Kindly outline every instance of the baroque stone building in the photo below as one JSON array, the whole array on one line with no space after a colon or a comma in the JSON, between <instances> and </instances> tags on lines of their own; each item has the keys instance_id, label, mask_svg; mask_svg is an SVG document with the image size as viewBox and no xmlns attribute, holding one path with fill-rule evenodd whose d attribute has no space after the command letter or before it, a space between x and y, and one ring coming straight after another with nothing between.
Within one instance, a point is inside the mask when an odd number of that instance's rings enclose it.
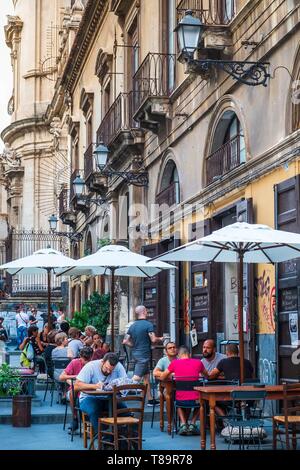
<instances>
[{"instance_id":1,"label":"baroque stone building","mask_svg":"<svg viewBox=\"0 0 300 470\"><path fill-rule=\"evenodd\" d=\"M61 223L82 234L83 241L71 244L71 253L75 258L94 251L106 240L126 244L130 249L153 256L238 220L265 224L287 230L299 231L299 45L299 0L91 0L55 3L47 10L57 32L57 52L52 79L30 76L27 80L48 83L47 96L36 108L42 121L24 132L7 128L2 137L15 150L25 152L34 134L43 136L46 150L40 153L58 170L52 181L53 206L44 213L35 205L36 221L45 221L55 210L55 199ZM192 351L200 354L202 342L209 337L215 338L220 348L222 340L237 340L237 304L236 267L230 264L220 265L193 263L180 265L177 270L142 281L121 279L118 286L117 334L122 335L137 303L144 302L158 334L167 333L178 343L187 342L192 321L197 331L198 344ZM298 372L291 355L297 351L295 337L290 334L289 321L293 316L299 320L298 281L298 262L283 263L277 270L268 265L252 266L244 274L244 322L246 353L255 365L256 373L267 382L273 383L279 378L293 379ZM214 67L200 74L188 67L178 49L174 29L189 8L204 26L200 55L202 59L267 62L268 75L265 85L252 86L239 82L226 72ZM93 290L105 290L105 280L86 277L73 281L70 290L70 310L77 309ZM94 152L101 141L109 149L109 167L114 173L102 173L95 163ZM148 185L134 185L125 175L147 173ZM85 184L83 197L75 195L73 183L78 176ZM21 11L16 26L15 38L23 35ZM24 203L26 188L25 178L19 190ZM35 154L33 161L37 163L42 157ZM15 217L8 206L9 220ZM26 1L19 0L19 4L26 8ZM21 155L21 168L26 157Z\"/></svg>"}]
</instances>

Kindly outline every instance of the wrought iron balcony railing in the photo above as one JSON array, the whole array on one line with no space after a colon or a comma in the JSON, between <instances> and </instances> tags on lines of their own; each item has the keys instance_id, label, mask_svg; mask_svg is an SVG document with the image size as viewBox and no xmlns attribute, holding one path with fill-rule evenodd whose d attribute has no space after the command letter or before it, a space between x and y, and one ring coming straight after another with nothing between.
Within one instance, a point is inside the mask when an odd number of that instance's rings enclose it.
<instances>
[{"instance_id":1,"label":"wrought iron balcony railing","mask_svg":"<svg viewBox=\"0 0 300 470\"><path fill-rule=\"evenodd\" d=\"M182 18L187 10L191 10L194 12L194 16L199 18L203 24L208 25L228 25L234 17L236 13L236 0L181 0L177 8L177 21L179 22Z\"/></svg>"},{"instance_id":2,"label":"wrought iron balcony railing","mask_svg":"<svg viewBox=\"0 0 300 470\"><path fill-rule=\"evenodd\" d=\"M109 146L112 142L118 135L121 131L128 131L133 128L137 127L137 125L133 119L132 114L132 92L130 93L120 93L104 117L97 131L97 142L104 142L105 146Z\"/></svg>"},{"instance_id":3,"label":"wrought iron balcony railing","mask_svg":"<svg viewBox=\"0 0 300 470\"><path fill-rule=\"evenodd\" d=\"M243 135L237 135L236 137L227 142L223 145L217 150L208 157L206 161L206 183L209 184L216 180L225 174L237 167L241 164L243 160L241 157L245 149L241 149L241 141L243 141Z\"/></svg>"},{"instance_id":4,"label":"wrought iron balcony railing","mask_svg":"<svg viewBox=\"0 0 300 470\"><path fill-rule=\"evenodd\" d=\"M180 198L179 193L179 182L172 182L169 186L156 195L156 203L160 205L166 205L169 207L173 206L175 204L179 203Z\"/></svg>"},{"instance_id":5,"label":"wrought iron balcony railing","mask_svg":"<svg viewBox=\"0 0 300 470\"><path fill-rule=\"evenodd\" d=\"M175 76L176 56L172 54L152 53L148 53L148 54L133 77L133 115L135 115L139 109L148 98L169 98L175 86Z\"/></svg>"}]
</instances>

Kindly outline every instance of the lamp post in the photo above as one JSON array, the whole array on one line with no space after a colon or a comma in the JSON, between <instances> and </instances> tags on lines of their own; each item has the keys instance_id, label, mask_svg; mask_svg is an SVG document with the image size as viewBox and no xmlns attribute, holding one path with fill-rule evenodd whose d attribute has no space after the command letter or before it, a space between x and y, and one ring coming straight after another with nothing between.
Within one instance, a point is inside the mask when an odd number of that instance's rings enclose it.
<instances>
[{"instance_id":1,"label":"lamp post","mask_svg":"<svg viewBox=\"0 0 300 470\"><path fill-rule=\"evenodd\" d=\"M84 186L85 188L85 183L82 177L78 174L74 180L73 182L73 186L75 197L76 195L77 200L85 202L87 205L91 203L94 203L99 206L106 203L107 201L106 199L101 197L93 198L83 194Z\"/></svg>"},{"instance_id":2,"label":"lamp post","mask_svg":"<svg viewBox=\"0 0 300 470\"><path fill-rule=\"evenodd\" d=\"M144 187L148 185L148 174L142 167L136 170L126 171L119 171L112 169L108 162L109 150L102 141L96 147L93 153L96 165L101 175L108 177L112 177L115 176L120 177L126 181L129 186L131 184L140 187Z\"/></svg>"},{"instance_id":3,"label":"lamp post","mask_svg":"<svg viewBox=\"0 0 300 470\"><path fill-rule=\"evenodd\" d=\"M58 236L63 236L68 238L72 241L80 241L84 238L83 237L82 233L72 232L60 232L56 230L57 228L58 219L55 214L52 214L48 219L50 230L52 233Z\"/></svg>"},{"instance_id":4,"label":"lamp post","mask_svg":"<svg viewBox=\"0 0 300 470\"><path fill-rule=\"evenodd\" d=\"M185 15L175 28L175 32L177 33L178 45L184 60L187 64L187 73L195 73L207 77L213 68L217 68L226 72L239 82L251 86L256 86L260 85L267 86L267 80L270 76L268 69L269 63L265 62L234 61L210 59L194 59L195 50L205 50L200 46L204 31L210 27L203 25L200 19L193 16L193 10L187 10Z\"/></svg>"}]
</instances>

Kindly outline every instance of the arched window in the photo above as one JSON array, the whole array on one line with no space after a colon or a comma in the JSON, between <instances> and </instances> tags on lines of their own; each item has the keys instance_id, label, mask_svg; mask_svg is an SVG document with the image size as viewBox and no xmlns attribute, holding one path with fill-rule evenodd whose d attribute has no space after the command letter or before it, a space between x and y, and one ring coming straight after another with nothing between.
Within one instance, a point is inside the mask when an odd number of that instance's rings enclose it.
<instances>
[{"instance_id":1,"label":"arched window","mask_svg":"<svg viewBox=\"0 0 300 470\"><path fill-rule=\"evenodd\" d=\"M208 157L206 163L206 182L209 184L218 179L223 175L227 173L246 161L246 151L243 131L239 119L233 111L226 111L222 116L217 126L215 133L210 155Z\"/></svg>"},{"instance_id":2,"label":"arched window","mask_svg":"<svg viewBox=\"0 0 300 470\"><path fill-rule=\"evenodd\" d=\"M93 250L92 243L92 239L90 231L87 236L85 247L85 253L84 251L85 256L92 254Z\"/></svg>"},{"instance_id":3,"label":"arched window","mask_svg":"<svg viewBox=\"0 0 300 470\"><path fill-rule=\"evenodd\" d=\"M156 203L160 205L166 204L170 207L173 205L180 203L180 189L179 178L177 168L174 162L170 160L167 164L164 170L163 176L161 181L160 190L156 197Z\"/></svg>"}]
</instances>

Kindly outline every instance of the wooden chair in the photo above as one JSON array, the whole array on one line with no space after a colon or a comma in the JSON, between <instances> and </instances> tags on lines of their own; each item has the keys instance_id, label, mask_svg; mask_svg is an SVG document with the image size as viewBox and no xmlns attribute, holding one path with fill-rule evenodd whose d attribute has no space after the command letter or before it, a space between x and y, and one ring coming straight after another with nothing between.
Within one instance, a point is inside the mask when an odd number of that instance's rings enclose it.
<instances>
[{"instance_id":1,"label":"wooden chair","mask_svg":"<svg viewBox=\"0 0 300 470\"><path fill-rule=\"evenodd\" d=\"M90 439L90 442L93 443L93 441L95 434L94 429L90 421L89 422L89 418L88 414L81 411L82 420L83 436L83 442L84 448L88 449L88 439ZM94 445L92 444L90 448L90 450L94 450Z\"/></svg>"},{"instance_id":2,"label":"wooden chair","mask_svg":"<svg viewBox=\"0 0 300 470\"><path fill-rule=\"evenodd\" d=\"M295 383L291 384L283 383L283 415L277 416L273 416L273 449L276 450L277 446L277 441L281 442L282 448L284 443L281 438L284 434L286 451L291 449L296 450L297 442L300 438L296 436L300 434L300 383Z\"/></svg>"},{"instance_id":3,"label":"wooden chair","mask_svg":"<svg viewBox=\"0 0 300 470\"><path fill-rule=\"evenodd\" d=\"M141 384L131 384L129 385L115 386L113 390L113 417L99 418L98 423L98 449L102 449L104 445L111 447L115 450L119 450L120 443L126 442L128 450L132 449L132 444L136 443L138 451L142 449L142 431L144 415L145 398L147 389L147 385ZM122 392L128 394L122 397ZM126 407L120 409L121 404ZM125 406L129 403L129 407ZM127 429L124 431L124 426Z\"/></svg>"}]
</instances>

